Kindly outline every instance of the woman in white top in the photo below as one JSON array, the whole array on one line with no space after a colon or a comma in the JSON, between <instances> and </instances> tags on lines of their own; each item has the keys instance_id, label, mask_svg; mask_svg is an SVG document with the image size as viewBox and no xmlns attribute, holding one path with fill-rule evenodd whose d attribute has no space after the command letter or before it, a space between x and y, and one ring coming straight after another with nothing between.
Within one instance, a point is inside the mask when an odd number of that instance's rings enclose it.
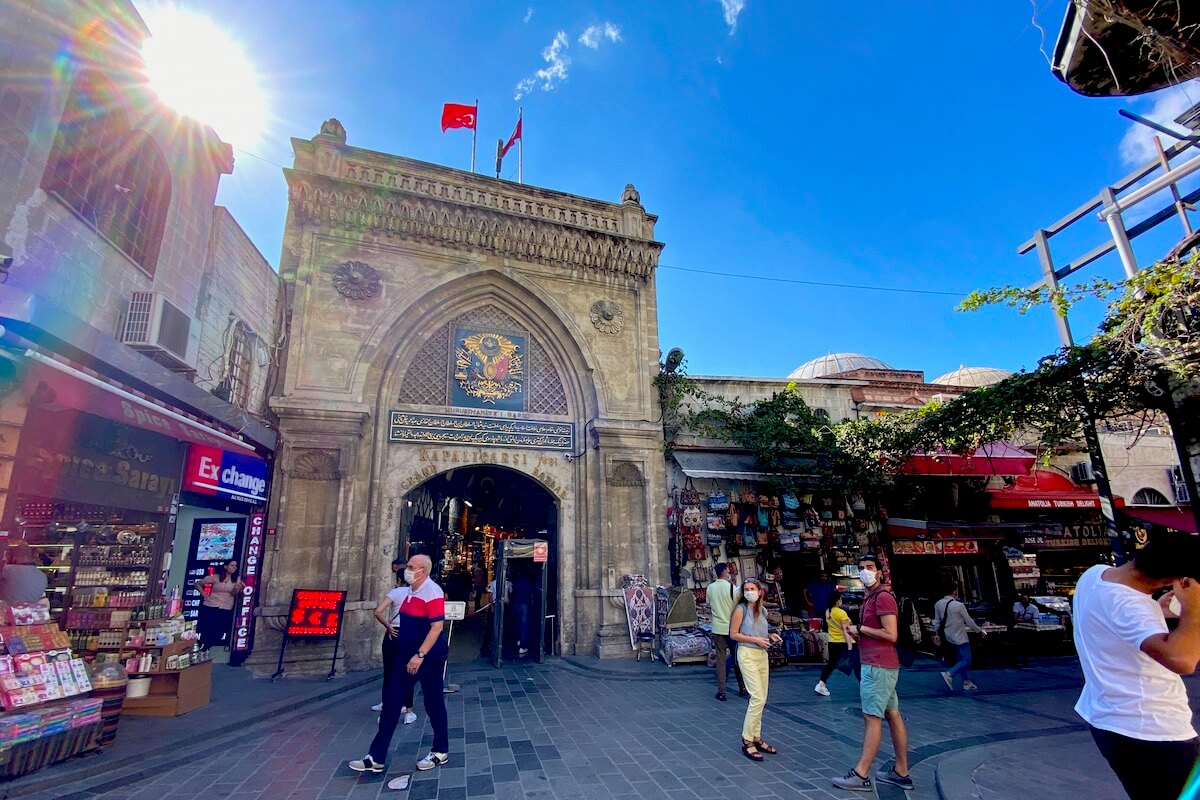
<instances>
[{"instance_id":1,"label":"woman in white top","mask_svg":"<svg viewBox=\"0 0 1200 800\"><path fill-rule=\"evenodd\" d=\"M245 585L240 577L239 566L237 560L231 559L224 564L219 574L208 575L195 584L197 591L201 592L203 598L199 611L197 629L202 649L207 650L214 646L226 643L231 632L236 598L241 595Z\"/></svg>"},{"instance_id":2,"label":"woman in white top","mask_svg":"<svg viewBox=\"0 0 1200 800\"><path fill-rule=\"evenodd\" d=\"M404 572L405 560L395 559L391 565L396 585L380 601L375 610L375 618L385 627L386 631L382 644L383 676L383 693L386 694L395 660L396 648L396 619L404 602L411 594L411 590L405 581ZM402 712L404 724L412 724L417 719L413 709L414 697L411 691ZM381 712L383 703L372 706L372 711Z\"/></svg>"}]
</instances>

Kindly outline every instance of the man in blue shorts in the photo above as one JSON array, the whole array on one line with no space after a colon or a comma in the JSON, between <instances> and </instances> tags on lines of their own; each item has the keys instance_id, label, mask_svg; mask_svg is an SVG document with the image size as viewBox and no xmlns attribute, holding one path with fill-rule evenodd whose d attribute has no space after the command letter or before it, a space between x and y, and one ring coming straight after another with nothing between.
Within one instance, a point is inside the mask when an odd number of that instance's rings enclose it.
<instances>
[{"instance_id":1,"label":"man in blue shorts","mask_svg":"<svg viewBox=\"0 0 1200 800\"><path fill-rule=\"evenodd\" d=\"M834 786L845 790L874 793L870 770L881 745L883 720L887 720L895 754L895 762L892 768L875 772L875 780L911 790L913 785L908 766L908 739L904 721L899 710L896 690L900 667L899 657L895 646L898 636L898 604L892 592L882 587L884 583L877 558L868 554L859 559L859 576L867 592L860 613L860 624L849 629L858 638L862 671L860 689L861 706L866 728L860 761L844 776L833 780Z\"/></svg>"}]
</instances>

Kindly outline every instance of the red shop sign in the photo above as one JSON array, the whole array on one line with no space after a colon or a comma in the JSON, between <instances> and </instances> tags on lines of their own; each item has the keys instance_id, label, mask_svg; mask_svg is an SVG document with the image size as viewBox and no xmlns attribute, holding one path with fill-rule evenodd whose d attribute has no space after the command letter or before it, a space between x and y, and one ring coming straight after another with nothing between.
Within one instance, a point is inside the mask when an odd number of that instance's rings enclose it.
<instances>
[{"instance_id":1,"label":"red shop sign","mask_svg":"<svg viewBox=\"0 0 1200 800\"><path fill-rule=\"evenodd\" d=\"M346 592L338 590L310 590L294 589L288 618L287 633L288 637L333 638L338 637L342 622Z\"/></svg>"},{"instance_id":2,"label":"red shop sign","mask_svg":"<svg viewBox=\"0 0 1200 800\"><path fill-rule=\"evenodd\" d=\"M254 600L257 588L257 578L262 564L266 514L262 513L254 513L249 516L249 529L243 559L243 579L245 586L242 593L242 599L236 616L232 648L235 651L245 651L250 647Z\"/></svg>"}]
</instances>

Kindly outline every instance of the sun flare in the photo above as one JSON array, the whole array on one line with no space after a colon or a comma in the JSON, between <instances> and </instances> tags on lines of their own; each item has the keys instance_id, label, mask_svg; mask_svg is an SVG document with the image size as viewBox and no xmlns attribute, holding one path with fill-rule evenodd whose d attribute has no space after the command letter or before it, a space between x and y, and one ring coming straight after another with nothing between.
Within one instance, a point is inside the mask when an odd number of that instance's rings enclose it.
<instances>
[{"instance_id":1,"label":"sun flare","mask_svg":"<svg viewBox=\"0 0 1200 800\"><path fill-rule=\"evenodd\" d=\"M223 140L239 148L253 148L265 133L268 117L268 98L257 69L240 44L208 18L200 14L171 5L141 7L141 12L151 32L142 49L150 85L162 101L184 115L212 126Z\"/></svg>"}]
</instances>

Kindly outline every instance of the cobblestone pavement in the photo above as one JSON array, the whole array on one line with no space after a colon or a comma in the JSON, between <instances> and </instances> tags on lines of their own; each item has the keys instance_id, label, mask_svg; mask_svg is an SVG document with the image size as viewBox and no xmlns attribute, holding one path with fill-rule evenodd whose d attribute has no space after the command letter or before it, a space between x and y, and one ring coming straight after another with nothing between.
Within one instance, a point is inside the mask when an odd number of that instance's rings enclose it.
<instances>
[{"instance_id":1,"label":"cobblestone pavement","mask_svg":"<svg viewBox=\"0 0 1200 800\"><path fill-rule=\"evenodd\" d=\"M374 732L378 682L358 674L329 684L294 681L297 702L280 706L280 686L219 672L208 716L165 720L123 719L118 739L123 748L42 771L35 782L0 785L0 796L38 800L73 798L156 800L163 798L333 800L406 796L413 800L651 798L690 800L734 793L755 798L821 798L865 796L834 790L829 781L856 761L862 728L854 680L835 672L830 699L814 695L815 669L790 667L773 672L763 734L781 753L760 765L745 759L737 749L744 701L716 702L711 671L702 667L555 658L542 665L515 664L496 671L479 663L451 668L463 690L449 697L451 753L449 766L417 773L413 763L428 750L432 734L422 713L417 724L398 729L387 776L360 776L347 769L346 760L363 756ZM916 800L1068 797L1121 798L1119 788L1071 710L1081 682L1077 664L1063 659L1020 670L976 671L979 693L949 697L934 665L906 670L900 681L901 705L909 724ZM388 791L387 779L411 772L414 783L405 794ZM904 797L896 787L878 786L881 799ZM236 695L236 705L220 701L223 691ZM255 694L277 694L257 704ZM149 756L130 760L140 747Z\"/></svg>"}]
</instances>

